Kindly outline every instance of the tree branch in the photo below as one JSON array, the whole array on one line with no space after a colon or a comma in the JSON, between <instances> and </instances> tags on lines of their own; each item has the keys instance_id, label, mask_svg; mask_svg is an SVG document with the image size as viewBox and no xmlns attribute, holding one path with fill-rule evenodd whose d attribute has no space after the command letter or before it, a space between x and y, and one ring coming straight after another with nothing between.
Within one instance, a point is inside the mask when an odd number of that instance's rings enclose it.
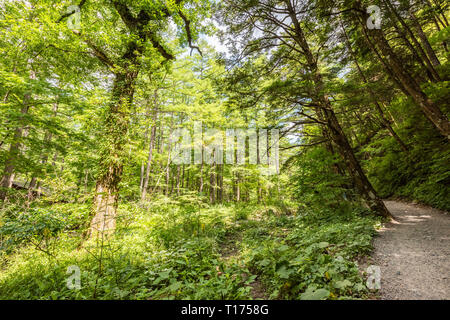
<instances>
[{"instance_id":1,"label":"tree branch","mask_svg":"<svg viewBox=\"0 0 450 320\"><path fill-rule=\"evenodd\" d=\"M66 18L69 17L75 13L76 13L76 10L74 10L74 11L63 14L57 21L57 23L59 23ZM78 6L81 11L82 6L86 3L86 0L81 0L80 4Z\"/></svg>"},{"instance_id":2,"label":"tree branch","mask_svg":"<svg viewBox=\"0 0 450 320\"><path fill-rule=\"evenodd\" d=\"M308 144L292 145L294 146L284 147L280 147L281 150L286 150L295 148L300 147L310 147L318 145L326 142L328 140L322 140L320 141Z\"/></svg>"},{"instance_id":3,"label":"tree branch","mask_svg":"<svg viewBox=\"0 0 450 320\"><path fill-rule=\"evenodd\" d=\"M156 38L155 32L148 31L143 33L145 26L150 22L151 18L144 10L141 10L137 18L135 18L128 7L120 1L114 0L112 2L115 8L119 14L122 20L130 31L140 33L144 38L144 40L147 39L152 43L153 47L157 49L166 60L171 60L176 58L166 50ZM167 15L171 15L166 10L162 12Z\"/></svg>"},{"instance_id":4,"label":"tree branch","mask_svg":"<svg viewBox=\"0 0 450 320\"><path fill-rule=\"evenodd\" d=\"M85 39L84 41L92 50L93 55L98 58L101 62L110 67L114 68L115 66L112 60L99 48L88 39Z\"/></svg>"},{"instance_id":5,"label":"tree branch","mask_svg":"<svg viewBox=\"0 0 450 320\"><path fill-rule=\"evenodd\" d=\"M190 25L191 21L185 16L181 10L179 10L178 13L184 22L185 24L185 29L187 36L188 42L191 49L191 54L194 49L196 49L203 58L203 55L199 47L192 44L192 35Z\"/></svg>"}]
</instances>

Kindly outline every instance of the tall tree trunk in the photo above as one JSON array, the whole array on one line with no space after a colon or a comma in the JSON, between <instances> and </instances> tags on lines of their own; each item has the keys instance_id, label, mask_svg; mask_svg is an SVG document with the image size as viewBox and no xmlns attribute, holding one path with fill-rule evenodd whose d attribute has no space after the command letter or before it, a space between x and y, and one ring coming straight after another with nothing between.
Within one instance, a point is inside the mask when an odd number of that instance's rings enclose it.
<instances>
[{"instance_id":1,"label":"tall tree trunk","mask_svg":"<svg viewBox=\"0 0 450 320\"><path fill-rule=\"evenodd\" d=\"M450 124L447 117L440 109L422 90L419 85L403 66L398 57L390 46L384 35L382 30L374 29L369 31L365 22L370 17L362 10L363 14L359 21L364 31L371 35L380 50L386 58L394 74L408 93L408 95L412 98L422 111L427 118L436 128L442 135L448 139L450 139Z\"/></svg>"},{"instance_id":2,"label":"tall tree trunk","mask_svg":"<svg viewBox=\"0 0 450 320\"><path fill-rule=\"evenodd\" d=\"M38 198L39 197L41 196L41 182L37 182L37 177L33 177L32 181L32 183L34 178L36 180L32 188L29 189L28 197L29 201L31 201L35 194ZM47 163L49 156L49 150L45 150L41 156L41 164L44 165ZM52 141L53 134L49 131L45 132L44 141L47 145L48 144ZM52 112L53 110L53 117L57 117L58 104L57 102L53 104ZM37 190L33 193L35 186ZM80 183L77 185L79 189L79 187L81 183L81 180Z\"/></svg>"},{"instance_id":3,"label":"tall tree trunk","mask_svg":"<svg viewBox=\"0 0 450 320\"><path fill-rule=\"evenodd\" d=\"M28 188L27 199L28 203L32 201L34 198L34 196L36 193L37 179L36 177L32 177L30 184Z\"/></svg>"},{"instance_id":4,"label":"tall tree trunk","mask_svg":"<svg viewBox=\"0 0 450 320\"><path fill-rule=\"evenodd\" d=\"M234 179L234 186L235 200L236 202L240 202L241 198L240 179L240 174L238 170L234 172L233 171ZM238 163L237 150L234 150L235 161L236 165Z\"/></svg>"},{"instance_id":5,"label":"tall tree trunk","mask_svg":"<svg viewBox=\"0 0 450 320\"><path fill-rule=\"evenodd\" d=\"M177 165L176 182L176 193L178 197L180 194L181 175L181 166L179 165Z\"/></svg>"},{"instance_id":6,"label":"tall tree trunk","mask_svg":"<svg viewBox=\"0 0 450 320\"><path fill-rule=\"evenodd\" d=\"M219 171L217 179L217 184L218 188L217 195L217 199L219 203L223 203L223 183L224 169L224 165L222 164L219 165Z\"/></svg>"},{"instance_id":7,"label":"tall tree trunk","mask_svg":"<svg viewBox=\"0 0 450 320\"><path fill-rule=\"evenodd\" d=\"M394 27L401 38L410 51L415 61L416 61L420 64L421 68L420 70L424 71L428 78L431 82L436 82L438 81L433 75L429 68L427 68L426 64L419 54L415 47L413 46L407 37L407 36L404 30L400 29L400 27L395 23L394 22ZM427 81L425 77L417 79L420 82Z\"/></svg>"},{"instance_id":8,"label":"tall tree trunk","mask_svg":"<svg viewBox=\"0 0 450 320\"><path fill-rule=\"evenodd\" d=\"M170 180L170 166L169 164L166 168L165 175L165 189L164 194L167 196L169 196Z\"/></svg>"},{"instance_id":9,"label":"tall tree trunk","mask_svg":"<svg viewBox=\"0 0 450 320\"><path fill-rule=\"evenodd\" d=\"M142 198L142 191L144 183L145 171L145 165L144 161L141 162L140 177L140 190L141 200ZM147 125L144 135L144 146L147 144L148 140L149 125ZM146 115L148 118L148 113Z\"/></svg>"},{"instance_id":10,"label":"tall tree trunk","mask_svg":"<svg viewBox=\"0 0 450 320\"><path fill-rule=\"evenodd\" d=\"M434 0L435 1L433 1L435 5L437 10L438 16L439 18L439 14L441 14L442 20L441 22L444 27L444 28L449 26L449 22L448 21L445 13L443 9L438 2ZM434 7L430 2L429 0L427 0L427 1L431 7Z\"/></svg>"},{"instance_id":11,"label":"tall tree trunk","mask_svg":"<svg viewBox=\"0 0 450 320\"><path fill-rule=\"evenodd\" d=\"M409 96L409 93L397 77L392 69L389 65L385 58L384 59L378 49L372 41L369 36L366 29L363 28L363 31L364 37L372 52L374 52L377 57L379 62L382 64L384 69L386 73L392 80L402 92L405 96Z\"/></svg>"},{"instance_id":12,"label":"tall tree trunk","mask_svg":"<svg viewBox=\"0 0 450 320\"><path fill-rule=\"evenodd\" d=\"M144 180L142 188L141 197L141 201L144 201L147 193L149 180L150 176L150 172L152 159L155 140L156 135L156 131L157 125L156 126L157 114L157 110L155 110L154 113L153 120L153 124L151 130L150 140L149 151L148 155L146 168Z\"/></svg>"},{"instance_id":13,"label":"tall tree trunk","mask_svg":"<svg viewBox=\"0 0 450 320\"><path fill-rule=\"evenodd\" d=\"M144 161L141 162L140 175L140 181L139 188L141 196L141 201L142 199L142 192L144 183L145 167Z\"/></svg>"},{"instance_id":14,"label":"tall tree trunk","mask_svg":"<svg viewBox=\"0 0 450 320\"><path fill-rule=\"evenodd\" d=\"M183 164L182 167L181 185L181 187L183 190L186 186L185 185L185 174L186 176L185 168L185 164Z\"/></svg>"},{"instance_id":15,"label":"tall tree trunk","mask_svg":"<svg viewBox=\"0 0 450 320\"><path fill-rule=\"evenodd\" d=\"M124 148L127 142L127 138L129 118L129 109L133 99L135 82L138 75L137 71L116 72L112 92L112 100L107 113L104 125L105 132L103 148L100 159L100 170L97 180L96 190L94 200L94 208L95 214L91 222L89 233L91 236L95 234L107 234L112 233L115 229L119 187L123 170Z\"/></svg>"},{"instance_id":16,"label":"tall tree trunk","mask_svg":"<svg viewBox=\"0 0 450 320\"><path fill-rule=\"evenodd\" d=\"M423 30L421 25L419 21L412 11L410 11L410 16L414 26L425 49L430 60L434 67L438 67L440 64L440 62L436 54L430 44L426 35Z\"/></svg>"},{"instance_id":17,"label":"tall tree trunk","mask_svg":"<svg viewBox=\"0 0 450 320\"><path fill-rule=\"evenodd\" d=\"M262 197L262 193L261 180L259 176L257 176L258 181L257 182L257 191L256 189L257 195L257 200L258 204L261 203ZM261 138L259 133L258 131L257 138L256 146L257 150L257 164L260 165L261 165L261 157L260 152L264 152L260 150L260 140ZM268 142L266 142L268 146L269 146Z\"/></svg>"},{"instance_id":18,"label":"tall tree trunk","mask_svg":"<svg viewBox=\"0 0 450 320\"><path fill-rule=\"evenodd\" d=\"M13 140L11 143L9 151L5 161L5 166L2 178L0 182L0 200L5 201L7 196L7 192L12 186L15 174L14 173L16 162L20 154L21 142L26 125L24 119L25 115L29 112L30 107L31 93L26 93L24 96L23 105L21 109L21 116L18 125L15 130ZM36 73L32 70L29 78L33 80L36 79ZM8 91L4 98L4 102L6 102L11 91ZM28 65L32 63L31 58L28 62ZM12 68L15 72L16 67Z\"/></svg>"},{"instance_id":19,"label":"tall tree trunk","mask_svg":"<svg viewBox=\"0 0 450 320\"><path fill-rule=\"evenodd\" d=\"M384 0L385 4L388 6L402 26L403 26L405 30L409 35L420 55L424 62L425 62L427 70L431 73L433 78L437 81L441 81L440 77L433 65L424 51L418 40L416 38L414 34L410 28L404 20L397 11L395 7L392 5L390 1L386 0Z\"/></svg>"},{"instance_id":20,"label":"tall tree trunk","mask_svg":"<svg viewBox=\"0 0 450 320\"><path fill-rule=\"evenodd\" d=\"M317 62L311 50L298 20L294 9L290 0L285 0L289 14L293 24L296 36L296 40L302 49L311 72L315 87L314 98L320 107L317 109L320 118L325 119L332 139L337 146L338 151L345 163L348 171L359 193L369 208L381 216L387 217L391 216L383 202L378 196L362 169L343 131L333 110L329 99L324 90L325 88L323 81L322 76L318 70Z\"/></svg>"},{"instance_id":21,"label":"tall tree trunk","mask_svg":"<svg viewBox=\"0 0 450 320\"><path fill-rule=\"evenodd\" d=\"M175 168L172 168L172 176L171 174L170 183L170 190L169 194L171 195L175 192L174 191L176 180L176 174L173 173L173 172L177 172L173 169Z\"/></svg>"},{"instance_id":22,"label":"tall tree trunk","mask_svg":"<svg viewBox=\"0 0 450 320\"><path fill-rule=\"evenodd\" d=\"M191 169L189 166L186 170L186 179L185 186L186 190L191 191Z\"/></svg>"},{"instance_id":23,"label":"tall tree trunk","mask_svg":"<svg viewBox=\"0 0 450 320\"><path fill-rule=\"evenodd\" d=\"M389 132L392 137L396 140L402 149L406 152L408 152L408 148L401 138L398 135L392 127L390 121L386 118L374 91L368 86L367 86L369 93L379 115L382 123ZM347 47L352 57L354 63L356 67L361 78L366 85L369 85L369 81L362 70L358 62L356 55L351 47L350 40L344 26L341 21L341 26L346 41Z\"/></svg>"},{"instance_id":24,"label":"tall tree trunk","mask_svg":"<svg viewBox=\"0 0 450 320\"><path fill-rule=\"evenodd\" d=\"M441 28L439 24L437 18L436 20L436 16L433 15L432 18L434 23L436 27L436 29L438 32L441 31ZM445 39L442 41L442 45L445 51L447 52L449 51L448 48L446 40Z\"/></svg>"},{"instance_id":25,"label":"tall tree trunk","mask_svg":"<svg viewBox=\"0 0 450 320\"><path fill-rule=\"evenodd\" d=\"M210 186L209 190L210 198L210 202L211 204L215 204L216 200L216 165L214 164L210 169Z\"/></svg>"},{"instance_id":26,"label":"tall tree trunk","mask_svg":"<svg viewBox=\"0 0 450 320\"><path fill-rule=\"evenodd\" d=\"M203 174L204 165L203 158L203 146L202 149L202 159L200 167L200 171L199 184L199 193L202 194L203 192L204 185Z\"/></svg>"},{"instance_id":27,"label":"tall tree trunk","mask_svg":"<svg viewBox=\"0 0 450 320\"><path fill-rule=\"evenodd\" d=\"M241 200L241 192L240 185L239 174L237 174L236 179L235 185L236 189L235 201L238 202L242 201Z\"/></svg>"},{"instance_id":28,"label":"tall tree trunk","mask_svg":"<svg viewBox=\"0 0 450 320\"><path fill-rule=\"evenodd\" d=\"M2 178L0 182L0 200L6 200L7 192L12 186L15 174L14 173L16 165L17 160L20 154L21 142L25 125L22 120L20 120L18 126L15 130L14 136L10 146L8 154L6 159ZM24 104L21 110L21 114L22 118L28 113L29 109L29 102L31 95L27 94L24 99Z\"/></svg>"},{"instance_id":29,"label":"tall tree trunk","mask_svg":"<svg viewBox=\"0 0 450 320\"><path fill-rule=\"evenodd\" d=\"M390 214L383 202L378 196L362 169L336 117L327 96L321 97L322 103L325 107L319 112L322 112L325 119L326 119L328 128L330 128L330 132L333 142L337 145L337 149L347 167L347 170L351 177L359 193L364 200L367 206L372 210L385 217L390 217Z\"/></svg>"}]
</instances>

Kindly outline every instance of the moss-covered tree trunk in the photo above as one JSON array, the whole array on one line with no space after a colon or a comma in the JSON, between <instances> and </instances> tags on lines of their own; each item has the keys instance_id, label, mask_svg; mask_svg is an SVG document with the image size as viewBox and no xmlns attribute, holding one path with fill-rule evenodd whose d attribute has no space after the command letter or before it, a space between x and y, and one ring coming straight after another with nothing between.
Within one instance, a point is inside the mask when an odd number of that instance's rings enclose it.
<instances>
[{"instance_id":1,"label":"moss-covered tree trunk","mask_svg":"<svg viewBox=\"0 0 450 320\"><path fill-rule=\"evenodd\" d=\"M127 142L127 138L129 119L129 108L132 102L134 91L134 86L138 73L137 71L129 71L125 70L115 74L114 84L112 94L112 100L106 113L104 125L105 132L102 144L102 151L100 161L100 171L98 176L94 200L94 216L91 222L90 231L90 235L109 233L114 231L116 224L116 215L118 200L119 185L123 170L124 148Z\"/></svg>"}]
</instances>

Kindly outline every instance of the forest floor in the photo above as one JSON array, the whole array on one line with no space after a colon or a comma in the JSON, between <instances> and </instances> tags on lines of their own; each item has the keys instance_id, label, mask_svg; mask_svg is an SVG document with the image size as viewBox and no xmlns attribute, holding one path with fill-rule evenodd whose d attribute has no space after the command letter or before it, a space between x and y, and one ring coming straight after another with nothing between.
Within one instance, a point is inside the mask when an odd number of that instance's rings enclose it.
<instances>
[{"instance_id":1,"label":"forest floor","mask_svg":"<svg viewBox=\"0 0 450 320\"><path fill-rule=\"evenodd\" d=\"M242 258L241 255L241 251L240 247L243 239L242 230L242 224L239 227L229 230L224 241L221 246L220 251L222 261L226 263L230 263L230 260L238 261ZM257 276L254 281L250 284L251 290L250 295L252 299L261 300L267 299L268 295L265 288L260 279L261 278ZM244 226L248 225L247 221L243 221ZM251 222L257 220L250 220Z\"/></svg>"},{"instance_id":2,"label":"forest floor","mask_svg":"<svg viewBox=\"0 0 450 320\"><path fill-rule=\"evenodd\" d=\"M413 299L450 299L450 214L425 206L394 201L386 201L386 205L396 220L385 225L374 239L374 251L372 257L374 265L381 266L381 289L379 293L381 299L385 300L400 299L404 300Z\"/></svg>"},{"instance_id":3,"label":"forest floor","mask_svg":"<svg viewBox=\"0 0 450 320\"><path fill-rule=\"evenodd\" d=\"M362 214L360 210L326 211L291 210L277 205L252 206L236 204L200 207L188 206L184 203L162 199L152 203L150 208L143 208L140 203L125 203L119 208L120 218L115 236L105 247L93 242L79 250L82 228L77 234L79 224L89 218L91 204L63 204L31 208L23 219L7 220L0 227L4 248L0 256L0 299L144 299L235 300L258 299L369 299L379 297L383 299L450 299L450 216L438 210L412 204L390 201L385 202L397 220L383 225L380 219L369 214ZM360 265L365 263L381 267L381 291L374 292L366 289L366 275ZM67 286L67 266L78 266L81 271L81 290L73 290ZM45 253L36 243L35 239L47 242ZM51 235L46 229L57 228ZM103 264L99 268L99 256ZM29 230L33 231L31 239Z\"/></svg>"}]
</instances>

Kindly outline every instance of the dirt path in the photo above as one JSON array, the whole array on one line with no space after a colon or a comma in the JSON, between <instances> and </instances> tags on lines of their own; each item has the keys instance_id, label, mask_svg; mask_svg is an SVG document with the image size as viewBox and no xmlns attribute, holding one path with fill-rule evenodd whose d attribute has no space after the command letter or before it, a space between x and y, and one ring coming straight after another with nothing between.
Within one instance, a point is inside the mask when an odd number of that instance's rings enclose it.
<instances>
[{"instance_id":1,"label":"dirt path","mask_svg":"<svg viewBox=\"0 0 450 320\"><path fill-rule=\"evenodd\" d=\"M234 260L239 259L241 253L239 248L239 244L242 240L242 234L237 230L233 230L228 233L225 240L222 244L220 251L222 260L226 263L229 263ZM265 289L258 277L250 284L251 290L250 296L255 300L268 299L266 294Z\"/></svg>"},{"instance_id":2,"label":"dirt path","mask_svg":"<svg viewBox=\"0 0 450 320\"><path fill-rule=\"evenodd\" d=\"M393 201L386 201L386 205L397 221L388 224L380 231L374 242L373 264L380 266L381 270L381 288L380 293L381 299L450 299L450 216L438 210L423 206Z\"/></svg>"}]
</instances>

